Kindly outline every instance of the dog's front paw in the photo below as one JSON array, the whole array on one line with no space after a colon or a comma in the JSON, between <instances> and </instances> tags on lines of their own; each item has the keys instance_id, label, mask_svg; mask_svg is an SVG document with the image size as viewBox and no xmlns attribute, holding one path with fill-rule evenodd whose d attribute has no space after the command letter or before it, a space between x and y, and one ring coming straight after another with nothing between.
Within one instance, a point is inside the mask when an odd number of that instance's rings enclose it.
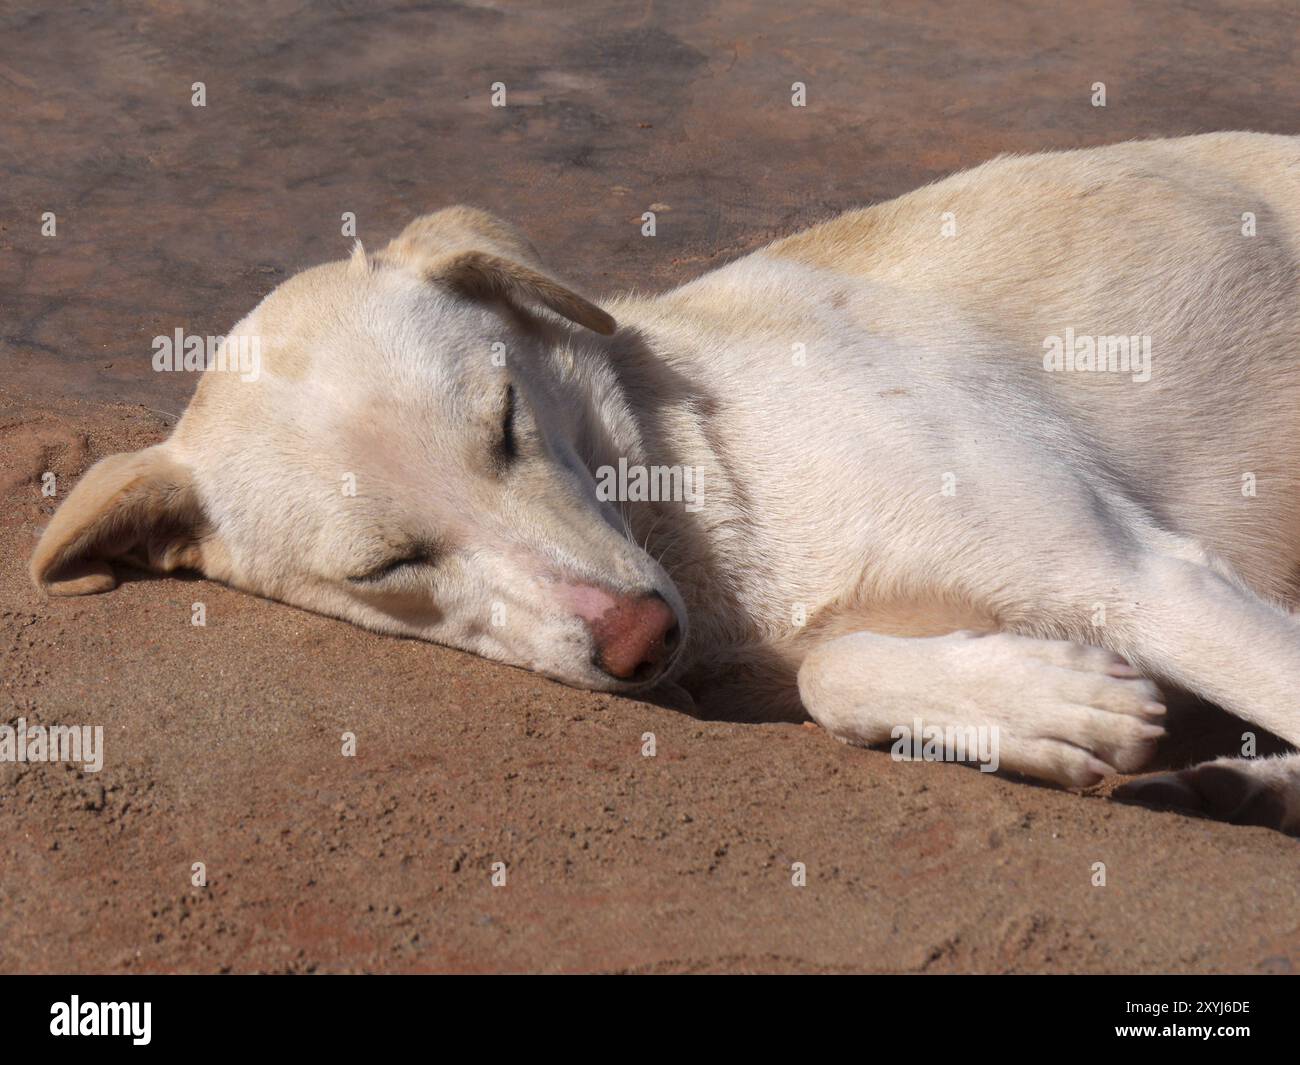
<instances>
[{"instance_id":1,"label":"dog's front paw","mask_svg":"<svg viewBox=\"0 0 1300 1065\"><path fill-rule=\"evenodd\" d=\"M981 636L962 632L927 639L900 639L855 632L822 645L807 656L799 672L799 689L805 708L818 723L844 742L867 745L886 743L900 729L914 735L918 725L927 735L960 738L968 752L971 735L990 756L979 759L985 766L1003 768L1069 787L1089 787L1108 774L1137 771L1151 756L1164 732L1160 724L1165 712L1159 689L1120 657L1102 648L1002 633Z\"/></svg>"},{"instance_id":2,"label":"dog's front paw","mask_svg":"<svg viewBox=\"0 0 1300 1065\"><path fill-rule=\"evenodd\" d=\"M1135 772L1150 759L1165 731L1160 724L1166 712L1159 689L1119 656L1105 649L1062 641L1048 641L1002 633L973 638L960 652L967 660L964 671L972 677L969 690L979 705L974 709L998 727L1002 767L1069 787L1089 787L1109 774Z\"/></svg>"}]
</instances>

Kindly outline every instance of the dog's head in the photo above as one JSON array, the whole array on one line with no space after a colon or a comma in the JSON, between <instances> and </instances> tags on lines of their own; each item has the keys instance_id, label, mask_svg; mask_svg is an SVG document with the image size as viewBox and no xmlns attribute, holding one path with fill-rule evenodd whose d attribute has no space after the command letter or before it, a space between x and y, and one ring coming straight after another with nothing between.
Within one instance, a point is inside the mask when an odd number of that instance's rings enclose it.
<instances>
[{"instance_id":1,"label":"dog's head","mask_svg":"<svg viewBox=\"0 0 1300 1065\"><path fill-rule=\"evenodd\" d=\"M114 562L161 572L184 567L255 593L388 632L423 638L531 669L578 686L619 691L652 683L668 673L684 638L685 612L675 588L660 567L625 535L617 513L597 500L583 436L591 390L583 369L556 339L573 324L604 335L615 332L611 317L547 273L528 242L512 228L483 212L456 207L418 219L382 252L308 270L279 286L231 333L259 356L222 372L220 353L172 436L160 445L103 459L86 474L52 519L31 561L34 580L53 595L101 592L115 587Z\"/></svg>"}]
</instances>

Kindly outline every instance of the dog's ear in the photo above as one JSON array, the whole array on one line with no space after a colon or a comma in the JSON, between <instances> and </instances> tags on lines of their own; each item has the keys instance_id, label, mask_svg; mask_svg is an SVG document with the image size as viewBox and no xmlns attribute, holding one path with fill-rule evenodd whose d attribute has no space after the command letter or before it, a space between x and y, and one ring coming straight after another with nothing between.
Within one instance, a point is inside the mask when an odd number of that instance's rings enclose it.
<instances>
[{"instance_id":1,"label":"dog's ear","mask_svg":"<svg viewBox=\"0 0 1300 1065\"><path fill-rule=\"evenodd\" d=\"M84 475L51 520L38 543L29 568L34 582L51 595L80 595L109 591L118 584L110 561L119 560L159 572L202 567L202 539L208 530L190 472L171 458L160 444L137 452L112 455L98 462Z\"/></svg>"},{"instance_id":2,"label":"dog's ear","mask_svg":"<svg viewBox=\"0 0 1300 1065\"><path fill-rule=\"evenodd\" d=\"M509 223L485 211L465 206L455 206L422 216L413 221L380 253L377 258L403 262L423 269L453 253L473 250L488 252L540 270L545 269L536 250L520 230Z\"/></svg>"},{"instance_id":3,"label":"dog's ear","mask_svg":"<svg viewBox=\"0 0 1300 1065\"><path fill-rule=\"evenodd\" d=\"M603 335L612 335L617 328L614 319L600 308L550 276L523 264L481 251L456 253L432 265L427 275L433 280L445 283L458 292L472 299L502 299L512 303L538 303L571 321Z\"/></svg>"},{"instance_id":4,"label":"dog's ear","mask_svg":"<svg viewBox=\"0 0 1300 1065\"><path fill-rule=\"evenodd\" d=\"M462 295L475 299L501 299L517 304L540 304L573 322L604 335L611 335L617 327L611 316L550 274L527 238L513 226L484 211L466 207L453 207L416 219L376 257L380 260L402 264L415 268L432 281L447 285Z\"/></svg>"}]
</instances>

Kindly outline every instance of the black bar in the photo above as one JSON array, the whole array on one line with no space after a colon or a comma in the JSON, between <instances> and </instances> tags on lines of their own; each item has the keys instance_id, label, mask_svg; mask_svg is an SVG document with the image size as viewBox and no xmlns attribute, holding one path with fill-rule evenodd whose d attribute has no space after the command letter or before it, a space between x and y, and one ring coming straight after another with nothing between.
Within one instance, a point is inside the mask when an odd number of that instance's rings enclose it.
<instances>
[{"instance_id":1,"label":"black bar","mask_svg":"<svg viewBox=\"0 0 1300 1065\"><path fill-rule=\"evenodd\" d=\"M525 987L516 979L489 987L483 978L426 976L367 977L69 976L9 977L0 982L4 1004L6 1048L91 1050L112 1042L128 1052L269 1049L340 1052L420 1045L449 1048L467 1039L487 1053L510 1049L514 1040L535 1053L609 1036L613 1046L662 1042L662 1049L692 1052L760 1040L769 1052L787 1042L793 1050L869 1029L894 1031L910 1045L986 1044L1070 1050L1210 1046L1217 1051L1282 1046L1295 1027L1294 985L1265 977L1181 976L850 977L816 983L750 979L743 987L674 989L642 979L632 995L626 985L577 977L582 986ZM137 1045L132 1035L53 1035L50 1028L68 1015L75 995L84 1026L127 1014L92 1007L104 1003L138 1003L134 1019L143 1022L148 1002L148 1044Z\"/></svg>"}]
</instances>

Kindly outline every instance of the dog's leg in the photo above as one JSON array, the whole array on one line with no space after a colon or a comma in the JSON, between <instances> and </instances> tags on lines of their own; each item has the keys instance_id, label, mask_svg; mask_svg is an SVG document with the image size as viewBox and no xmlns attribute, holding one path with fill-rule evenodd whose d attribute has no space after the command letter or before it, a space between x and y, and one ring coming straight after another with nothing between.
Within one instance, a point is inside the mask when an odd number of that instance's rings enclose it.
<instances>
[{"instance_id":1,"label":"dog's leg","mask_svg":"<svg viewBox=\"0 0 1300 1065\"><path fill-rule=\"evenodd\" d=\"M1300 747L1300 636L1293 619L1282 609L1259 598L1241 584L1209 566L1180 558L1151 554L1139 560L1113 594L1106 624L1096 630L1098 639L1150 675L1166 679L1266 729L1292 744Z\"/></svg>"},{"instance_id":2,"label":"dog's leg","mask_svg":"<svg viewBox=\"0 0 1300 1065\"><path fill-rule=\"evenodd\" d=\"M988 728L996 738L999 767L1068 786L1088 786L1114 771L1132 772L1146 762L1164 731L1158 723L1165 713L1157 687L1115 654L1101 648L1003 633L980 636L962 633L930 638L902 638L860 631L831 640L815 648L802 663L798 677L800 696L812 718L845 742L867 745L888 742L896 726L911 728L918 718L924 727Z\"/></svg>"},{"instance_id":3,"label":"dog's leg","mask_svg":"<svg viewBox=\"0 0 1300 1065\"><path fill-rule=\"evenodd\" d=\"M1300 638L1294 618L1208 566L1163 556L1146 557L1136 569L1136 583L1116 625L1106 625L1103 641L1153 676L1163 677L1298 746L1300 741ZM1178 808L1234 822L1258 824L1300 833L1300 754L1271 759L1224 759L1126 785L1117 796Z\"/></svg>"}]
</instances>

